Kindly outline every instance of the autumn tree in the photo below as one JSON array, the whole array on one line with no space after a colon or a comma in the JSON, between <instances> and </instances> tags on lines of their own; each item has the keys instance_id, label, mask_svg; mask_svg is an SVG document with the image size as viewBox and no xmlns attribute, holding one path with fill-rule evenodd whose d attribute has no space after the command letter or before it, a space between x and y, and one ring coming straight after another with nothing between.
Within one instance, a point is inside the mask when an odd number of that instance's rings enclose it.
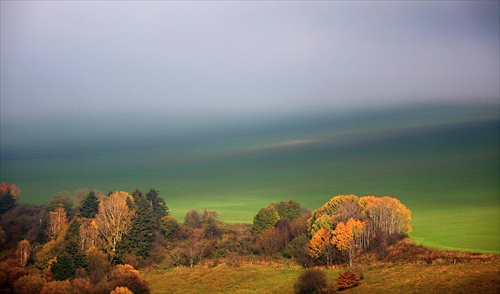
<instances>
[{"instance_id":1,"label":"autumn tree","mask_svg":"<svg viewBox=\"0 0 500 294\"><path fill-rule=\"evenodd\" d=\"M92 219L82 219L80 228L78 234L78 241L79 247L82 252L86 252L89 248L93 246L98 247L100 246L99 232L97 227L96 220Z\"/></svg>"},{"instance_id":2,"label":"autumn tree","mask_svg":"<svg viewBox=\"0 0 500 294\"><path fill-rule=\"evenodd\" d=\"M204 211L202 217L202 223L203 227L205 230L205 235L210 238L219 235L220 231L220 221L218 220L219 214L218 212L214 210L204 209Z\"/></svg>"},{"instance_id":3,"label":"autumn tree","mask_svg":"<svg viewBox=\"0 0 500 294\"><path fill-rule=\"evenodd\" d=\"M0 184L0 214L2 214L15 206L15 204L21 192L21 191L15 184L11 184L4 182Z\"/></svg>"},{"instance_id":4,"label":"autumn tree","mask_svg":"<svg viewBox=\"0 0 500 294\"><path fill-rule=\"evenodd\" d=\"M14 249L20 241L24 239L28 240L31 244L41 242L38 239L41 229L40 222L40 213L41 209L39 206L22 204L23 205L17 205L3 214L1 218L1 225L5 233L5 241L8 249Z\"/></svg>"},{"instance_id":5,"label":"autumn tree","mask_svg":"<svg viewBox=\"0 0 500 294\"><path fill-rule=\"evenodd\" d=\"M260 233L257 238L255 242L255 246L256 250L262 254L264 254L270 256L275 253L279 250L278 237L278 231L273 228L274 229L268 229Z\"/></svg>"},{"instance_id":6,"label":"autumn tree","mask_svg":"<svg viewBox=\"0 0 500 294\"><path fill-rule=\"evenodd\" d=\"M351 218L359 220L361 219L361 208L359 204L359 197L355 195L340 195L334 197L317 210L313 212L311 217L308 221L308 233L311 237L315 232L321 228L325 228L325 224L330 229L334 229L339 222L347 222ZM327 224L324 223L327 219Z\"/></svg>"},{"instance_id":7,"label":"autumn tree","mask_svg":"<svg viewBox=\"0 0 500 294\"><path fill-rule=\"evenodd\" d=\"M347 257L349 262L349 266L353 267L352 266L352 262L355 252L357 248L361 247L361 238L363 234L364 222L351 218L344 224L343 222L339 222L336 227L332 234L331 243L335 245L340 251L344 252Z\"/></svg>"},{"instance_id":8,"label":"autumn tree","mask_svg":"<svg viewBox=\"0 0 500 294\"><path fill-rule=\"evenodd\" d=\"M108 251L113 254L115 253L117 243L121 241L123 237L130 229L133 217L135 212L129 208L126 202L133 203L133 199L131 195L126 192L113 192L110 196L103 198L99 205L99 211L96 217L96 225L101 236L104 240Z\"/></svg>"},{"instance_id":9,"label":"autumn tree","mask_svg":"<svg viewBox=\"0 0 500 294\"><path fill-rule=\"evenodd\" d=\"M186 214L184 220L184 225L193 228L201 228L202 224L202 217L200 213L197 210L193 209Z\"/></svg>"},{"instance_id":10,"label":"autumn tree","mask_svg":"<svg viewBox=\"0 0 500 294\"><path fill-rule=\"evenodd\" d=\"M117 265L113 271L111 275L113 285L115 290L117 286L118 287L125 287L129 289L132 293L139 294L149 294L151 291L148 282L141 278L139 272L130 265L127 264L123 265Z\"/></svg>"},{"instance_id":11,"label":"autumn tree","mask_svg":"<svg viewBox=\"0 0 500 294\"><path fill-rule=\"evenodd\" d=\"M90 280L92 284L96 284L102 280L111 269L111 265L105 253L95 247L90 247L86 253L87 264L87 268L89 275Z\"/></svg>"},{"instance_id":12,"label":"autumn tree","mask_svg":"<svg viewBox=\"0 0 500 294\"><path fill-rule=\"evenodd\" d=\"M30 256L31 250L31 246L28 240L27 241L26 239L19 242L17 247L16 254L17 257L20 265L25 267Z\"/></svg>"},{"instance_id":13,"label":"autumn tree","mask_svg":"<svg viewBox=\"0 0 500 294\"><path fill-rule=\"evenodd\" d=\"M373 196L358 197L354 195L341 195L333 198L328 202L313 213L307 224L307 234L311 237L309 253L316 258L327 251L332 244L339 250L344 252L351 265L354 254L358 248L367 248L371 239L375 238L377 232L382 233L378 235L406 234L411 231L410 220L410 211L398 200L394 198L388 197L377 198Z\"/></svg>"},{"instance_id":14,"label":"autumn tree","mask_svg":"<svg viewBox=\"0 0 500 294\"><path fill-rule=\"evenodd\" d=\"M29 274L23 276L16 280L13 284L13 292L11 293L33 294L40 294L43 287L46 282L44 278L39 274Z\"/></svg>"},{"instance_id":15,"label":"autumn tree","mask_svg":"<svg viewBox=\"0 0 500 294\"><path fill-rule=\"evenodd\" d=\"M99 209L99 199L95 192L94 191L90 191L87 196L83 200L80 207L79 211L81 216L87 218L94 218L97 213L98 213Z\"/></svg>"},{"instance_id":16,"label":"autumn tree","mask_svg":"<svg viewBox=\"0 0 500 294\"><path fill-rule=\"evenodd\" d=\"M168 215L163 217L160 220L160 228L165 237L169 237L170 236L179 228L179 224L177 220L172 216Z\"/></svg>"},{"instance_id":17,"label":"autumn tree","mask_svg":"<svg viewBox=\"0 0 500 294\"><path fill-rule=\"evenodd\" d=\"M57 238L57 236L67 228L68 223L66 215L66 211L64 208L63 204L59 204L55 210L49 212L49 217L48 219L46 231L48 236L50 240L53 240Z\"/></svg>"},{"instance_id":18,"label":"autumn tree","mask_svg":"<svg viewBox=\"0 0 500 294\"><path fill-rule=\"evenodd\" d=\"M285 201L282 201L277 204L276 203L275 209L278 213L280 219L285 219L286 217L290 223L292 222L301 215L301 207L299 203L297 201L293 200L289 200Z\"/></svg>"},{"instance_id":19,"label":"autumn tree","mask_svg":"<svg viewBox=\"0 0 500 294\"><path fill-rule=\"evenodd\" d=\"M51 281L44 284L42 289L41 290L40 294L59 294L72 293L73 288L72 287L71 282L68 280L54 280L56 281Z\"/></svg>"},{"instance_id":20,"label":"autumn tree","mask_svg":"<svg viewBox=\"0 0 500 294\"><path fill-rule=\"evenodd\" d=\"M258 213L254 216L253 221L252 232L254 235L258 235L262 232L273 228L280 218L278 212L274 208L274 204L267 207L260 209Z\"/></svg>"},{"instance_id":21,"label":"autumn tree","mask_svg":"<svg viewBox=\"0 0 500 294\"><path fill-rule=\"evenodd\" d=\"M331 266L336 256L336 249L334 245L331 241L332 235L332 230L321 228L315 232L309 242L309 246L308 251L309 255L317 259L323 256L325 257L327 266Z\"/></svg>"}]
</instances>

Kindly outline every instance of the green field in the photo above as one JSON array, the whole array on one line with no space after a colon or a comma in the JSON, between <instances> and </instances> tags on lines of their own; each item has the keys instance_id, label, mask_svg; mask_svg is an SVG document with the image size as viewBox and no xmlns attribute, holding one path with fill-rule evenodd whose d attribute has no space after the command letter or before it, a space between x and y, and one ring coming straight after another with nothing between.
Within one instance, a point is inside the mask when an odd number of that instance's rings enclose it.
<instances>
[{"instance_id":1,"label":"green field","mask_svg":"<svg viewBox=\"0 0 500 294\"><path fill-rule=\"evenodd\" d=\"M295 123L289 127L237 136L219 137L213 140L207 139L180 144L153 144L131 149L124 148L123 143L86 152L34 159L1 160L1 181L16 183L23 191L20 202L42 204L52 195L63 190L73 191L85 187L104 191L117 190L131 191L139 186L143 191L155 186L166 200L172 214L180 220L188 210L208 208L219 211L221 220L231 222L250 222L258 210L280 200L293 199L314 210L336 195L343 194L390 196L400 199L412 212L412 239L417 243L433 247L494 253L500 253L500 192L499 119L498 106L456 106L418 109L372 115L361 113L351 118L335 119L326 117L307 124Z\"/></svg>"}]
</instances>

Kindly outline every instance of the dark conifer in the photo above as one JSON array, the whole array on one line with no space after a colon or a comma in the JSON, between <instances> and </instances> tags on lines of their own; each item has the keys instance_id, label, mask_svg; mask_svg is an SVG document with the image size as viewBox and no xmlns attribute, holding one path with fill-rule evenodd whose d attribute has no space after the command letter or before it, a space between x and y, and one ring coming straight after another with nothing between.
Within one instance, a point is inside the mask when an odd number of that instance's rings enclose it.
<instances>
[{"instance_id":1,"label":"dark conifer","mask_svg":"<svg viewBox=\"0 0 500 294\"><path fill-rule=\"evenodd\" d=\"M57 261L55 262L51 265L51 269L54 275L54 278L59 281L68 279L69 278L73 277L75 273L75 269L74 264L72 257L69 254L66 253L62 254L57 257Z\"/></svg>"},{"instance_id":2,"label":"dark conifer","mask_svg":"<svg viewBox=\"0 0 500 294\"><path fill-rule=\"evenodd\" d=\"M134 202L136 209L136 213L132 223L132 228L119 245L117 249L120 254L130 253L143 258L149 257L149 251L156 236L157 224L151 203L147 199L145 195L140 190L136 189L132 195L134 198Z\"/></svg>"},{"instance_id":3,"label":"dark conifer","mask_svg":"<svg viewBox=\"0 0 500 294\"><path fill-rule=\"evenodd\" d=\"M146 194L147 200L151 203L156 219L158 220L167 215L169 215L169 211L164 199L163 198L159 196L159 191L154 188L150 188L150 189Z\"/></svg>"},{"instance_id":4,"label":"dark conifer","mask_svg":"<svg viewBox=\"0 0 500 294\"><path fill-rule=\"evenodd\" d=\"M95 195L94 191L91 191L88 195L82 202L82 204L80 208L80 213L82 217L89 218L94 218L97 213L98 213L99 205L99 200L97 196Z\"/></svg>"}]
</instances>

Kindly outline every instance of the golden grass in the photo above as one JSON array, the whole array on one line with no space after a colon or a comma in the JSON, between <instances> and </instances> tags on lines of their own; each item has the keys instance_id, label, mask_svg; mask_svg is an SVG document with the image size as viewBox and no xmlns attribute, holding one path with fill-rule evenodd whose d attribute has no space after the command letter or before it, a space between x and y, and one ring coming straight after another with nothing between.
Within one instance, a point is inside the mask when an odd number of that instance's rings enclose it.
<instances>
[{"instance_id":1,"label":"golden grass","mask_svg":"<svg viewBox=\"0 0 500 294\"><path fill-rule=\"evenodd\" d=\"M342 292L347 293L487 293L500 293L500 263L497 258L490 262L470 263L414 264L382 264L363 268L363 278L359 286ZM293 286L299 275L303 270L298 268L276 267L254 264L243 264L239 267L230 267L226 265L221 265L211 268L207 267L181 268L143 272L142 276L149 282L153 293L293 293ZM339 274L346 269L339 269L325 270L330 285L334 284Z\"/></svg>"}]
</instances>

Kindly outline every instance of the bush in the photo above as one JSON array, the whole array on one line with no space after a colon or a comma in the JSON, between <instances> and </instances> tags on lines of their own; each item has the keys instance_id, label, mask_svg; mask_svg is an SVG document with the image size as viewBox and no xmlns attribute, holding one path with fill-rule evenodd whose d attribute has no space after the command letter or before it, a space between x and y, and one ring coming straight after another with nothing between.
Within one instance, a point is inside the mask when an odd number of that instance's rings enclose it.
<instances>
[{"instance_id":1,"label":"bush","mask_svg":"<svg viewBox=\"0 0 500 294\"><path fill-rule=\"evenodd\" d=\"M307 269L300 275L297 281L294 285L295 293L299 294L326 293L327 291L327 281L325 273L319 269Z\"/></svg>"},{"instance_id":2,"label":"bush","mask_svg":"<svg viewBox=\"0 0 500 294\"><path fill-rule=\"evenodd\" d=\"M338 277L337 282L337 286L338 290L342 290L354 287L358 285L360 280L360 279L359 275L355 272L350 270L347 270L347 271L343 273Z\"/></svg>"}]
</instances>

